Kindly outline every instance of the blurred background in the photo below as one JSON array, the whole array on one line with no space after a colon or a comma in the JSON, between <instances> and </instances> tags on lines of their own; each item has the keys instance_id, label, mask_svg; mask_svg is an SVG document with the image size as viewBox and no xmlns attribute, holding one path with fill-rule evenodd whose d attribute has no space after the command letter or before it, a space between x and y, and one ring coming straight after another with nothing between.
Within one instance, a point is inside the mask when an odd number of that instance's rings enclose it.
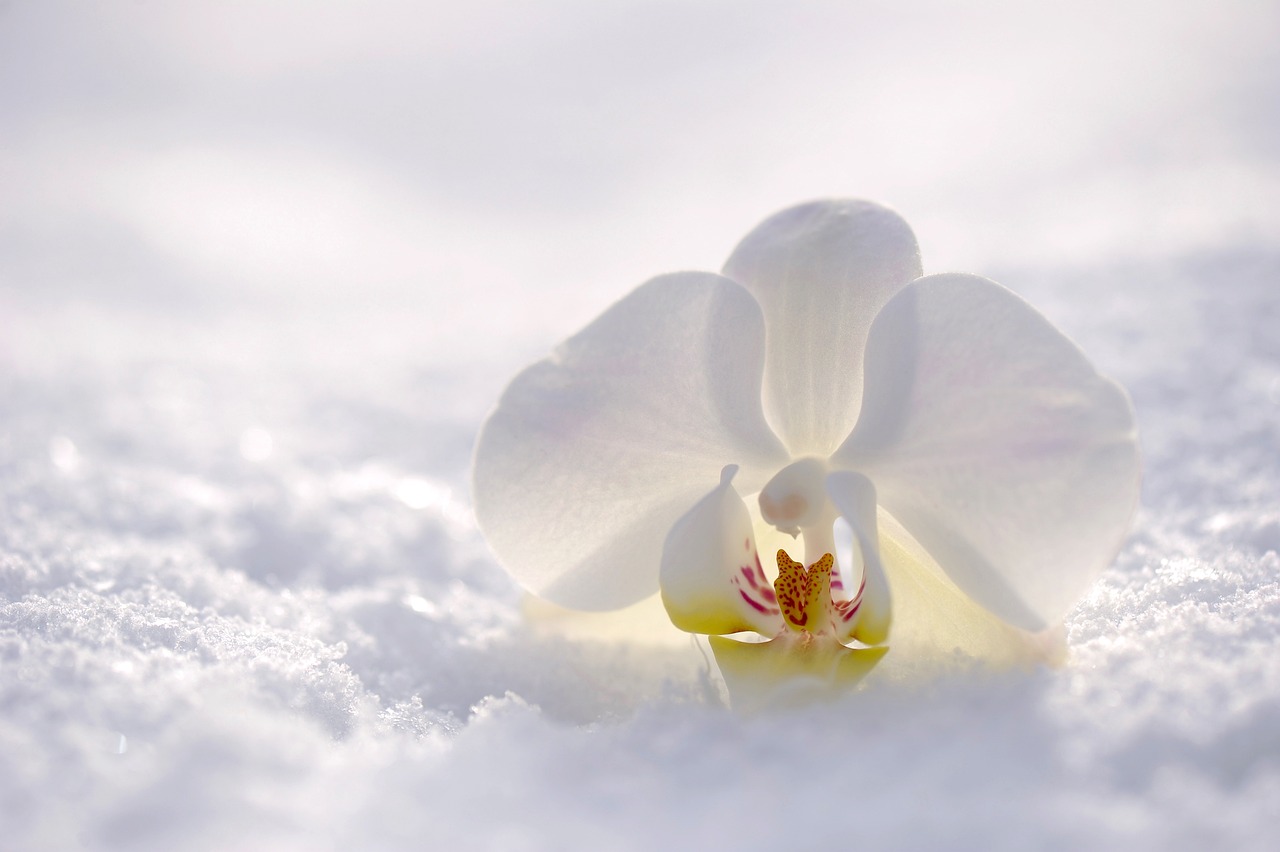
<instances>
[{"instance_id":1,"label":"blurred background","mask_svg":"<svg viewBox=\"0 0 1280 852\"><path fill-rule=\"evenodd\" d=\"M7 849L368 848L568 849L795 846L795 821L741 817L811 810L813 788L843 790L862 777L845 819L812 821L837 846L855 835L876 848L1273 848L1280 773L1280 455L1280 3L1267 0L1054 2L612 0L304 2L0 0L0 845ZM520 591L489 554L470 514L469 461L475 434L509 377L647 278L677 268L718 269L738 239L766 215L803 200L845 194L895 206L916 229L927 272L980 272L1021 292L1133 395L1146 464L1143 501L1127 546L1066 624L1073 665L998 682L962 677L915 692L861 693L778 733L718 711L700 653L544 638L524 618ZM806 765L812 784L779 784Z\"/></svg>"},{"instance_id":2,"label":"blurred background","mask_svg":"<svg viewBox=\"0 0 1280 852\"><path fill-rule=\"evenodd\" d=\"M417 352L452 362L493 359L493 340L504 340L504 371L542 350L643 279L675 268L717 268L739 237L764 216L800 200L831 195L866 196L899 209L918 231L927 271L966 270L993 274L1026 264L1073 268L1274 243L1280 233L1279 4L1254 0L1207 2L775 2L546 0L542 2L131 2L95 4L9 0L0 10L0 307L62 306L295 316L322 308L413 315Z\"/></svg>"}]
</instances>

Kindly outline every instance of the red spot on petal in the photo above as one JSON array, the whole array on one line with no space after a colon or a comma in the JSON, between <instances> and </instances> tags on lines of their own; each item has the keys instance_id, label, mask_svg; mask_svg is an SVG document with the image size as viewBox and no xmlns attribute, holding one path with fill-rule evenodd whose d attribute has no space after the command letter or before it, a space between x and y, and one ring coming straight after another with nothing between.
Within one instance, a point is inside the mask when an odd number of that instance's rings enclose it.
<instances>
[{"instance_id":1,"label":"red spot on petal","mask_svg":"<svg viewBox=\"0 0 1280 852\"><path fill-rule=\"evenodd\" d=\"M763 585L762 581L762 577L758 578L754 569L750 566L742 566L740 569L742 575L754 589L758 589ZM735 581L738 579L735 576Z\"/></svg>"},{"instance_id":2,"label":"red spot on petal","mask_svg":"<svg viewBox=\"0 0 1280 852\"><path fill-rule=\"evenodd\" d=\"M861 600L853 601L840 601L835 603L835 610L842 618L846 622L850 620L856 615L860 608Z\"/></svg>"},{"instance_id":3,"label":"red spot on petal","mask_svg":"<svg viewBox=\"0 0 1280 852\"><path fill-rule=\"evenodd\" d=\"M747 594L745 590L739 590L741 596L749 605L762 614L768 614L767 608L763 605L755 600Z\"/></svg>"}]
</instances>

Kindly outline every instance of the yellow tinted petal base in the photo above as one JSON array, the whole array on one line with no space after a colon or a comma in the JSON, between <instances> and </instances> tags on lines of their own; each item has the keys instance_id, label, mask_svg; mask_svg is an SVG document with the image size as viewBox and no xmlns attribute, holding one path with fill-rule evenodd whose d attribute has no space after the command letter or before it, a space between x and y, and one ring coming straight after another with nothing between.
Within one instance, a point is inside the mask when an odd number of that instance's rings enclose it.
<instances>
[{"instance_id":1,"label":"yellow tinted petal base","mask_svg":"<svg viewBox=\"0 0 1280 852\"><path fill-rule=\"evenodd\" d=\"M883 510L880 514L881 551L894 599L894 625L891 637L894 653L889 661L876 672L876 679L912 680L966 668L980 668L995 671L1063 665L1067 657L1063 628L1059 627L1035 634L1008 625L967 597L946 576L936 564L897 522Z\"/></svg>"},{"instance_id":2,"label":"yellow tinted petal base","mask_svg":"<svg viewBox=\"0 0 1280 852\"><path fill-rule=\"evenodd\" d=\"M889 648L848 648L829 636L786 631L768 642L750 643L717 636L709 636L709 643L722 674L733 708L739 712L754 713L788 709L836 698L848 692L872 670Z\"/></svg>"}]
</instances>

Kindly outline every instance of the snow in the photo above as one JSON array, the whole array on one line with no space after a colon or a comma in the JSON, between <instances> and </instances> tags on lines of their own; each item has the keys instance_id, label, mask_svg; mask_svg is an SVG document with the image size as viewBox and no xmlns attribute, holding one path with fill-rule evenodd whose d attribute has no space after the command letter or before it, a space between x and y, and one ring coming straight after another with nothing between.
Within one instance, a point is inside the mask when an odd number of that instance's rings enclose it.
<instances>
[{"instance_id":1,"label":"snow","mask_svg":"<svg viewBox=\"0 0 1280 852\"><path fill-rule=\"evenodd\" d=\"M1274 848L1280 837L1280 343L1276 11L1270 4L886 4L564 3L385 5L358 14L303 5L8 3L0 15L0 523L0 849L769 849L806 844L895 848ZM536 631L513 584L491 558L470 517L467 471L474 433L508 377L643 279L671 268L717 268L739 235L780 206L830 193L867 196L899 208L918 231L928 273L962 268L991 276L1026 296L1133 394L1146 465L1143 504L1122 554L1068 620L1069 665L1030 673L961 673L925 684L887 684L782 717L740 718L723 708L696 646L596 641Z\"/></svg>"}]
</instances>

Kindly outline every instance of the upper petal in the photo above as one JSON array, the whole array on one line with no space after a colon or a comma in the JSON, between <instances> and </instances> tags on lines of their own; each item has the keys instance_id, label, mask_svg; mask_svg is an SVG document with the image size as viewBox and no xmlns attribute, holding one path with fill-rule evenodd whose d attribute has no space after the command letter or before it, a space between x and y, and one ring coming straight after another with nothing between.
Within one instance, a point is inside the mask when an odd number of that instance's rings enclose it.
<instances>
[{"instance_id":1,"label":"upper petal","mask_svg":"<svg viewBox=\"0 0 1280 852\"><path fill-rule=\"evenodd\" d=\"M1079 349L1022 299L995 283L974 275L933 275L912 283L885 305L868 338L863 412L854 431L833 458L833 464L865 472L875 483L881 504L917 539L963 592L1012 625L1039 631L1059 621L1113 557L1122 542L1138 498L1140 469L1132 409L1124 389L1096 372Z\"/></svg>"},{"instance_id":2,"label":"upper petal","mask_svg":"<svg viewBox=\"0 0 1280 852\"><path fill-rule=\"evenodd\" d=\"M741 465L740 481L755 489L785 459L782 447L765 422L760 403L764 332L761 311L752 297L736 283L712 273L678 273L653 279L630 294L543 360L515 377L481 431L475 452L473 476L476 515L490 545L506 567L529 591L563 606L582 609L613 609L633 603L657 591L661 548L672 523L703 495L728 461Z\"/></svg>"},{"instance_id":3,"label":"upper petal","mask_svg":"<svg viewBox=\"0 0 1280 852\"><path fill-rule=\"evenodd\" d=\"M862 396L862 357L868 331L876 314L895 292L921 274L918 245L907 223L893 211L870 202L853 200L818 201L787 209L765 220L743 239L724 266L724 274L745 286L758 300L765 315L767 338L764 398L766 416L793 455L827 456L847 437L857 417Z\"/></svg>"}]
</instances>

